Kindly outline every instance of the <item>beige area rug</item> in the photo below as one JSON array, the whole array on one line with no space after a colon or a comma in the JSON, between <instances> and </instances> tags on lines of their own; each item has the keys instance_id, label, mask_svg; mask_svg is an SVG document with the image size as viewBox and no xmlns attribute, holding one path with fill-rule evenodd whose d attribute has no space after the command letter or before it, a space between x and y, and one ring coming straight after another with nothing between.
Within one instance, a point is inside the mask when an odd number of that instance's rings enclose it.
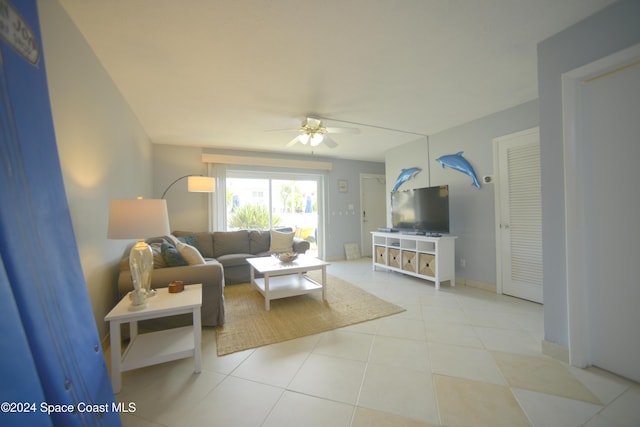
<instances>
[{"instance_id":1,"label":"beige area rug","mask_svg":"<svg viewBox=\"0 0 640 427\"><path fill-rule=\"evenodd\" d=\"M327 274L326 301L322 301L321 292L311 294L280 299L271 301L271 310L266 312L263 297L251 284L230 285L225 287L226 324L216 328L217 352L219 356L318 333L402 312L403 308L385 301L345 281ZM319 274L309 274L315 279L319 278Z\"/></svg>"}]
</instances>

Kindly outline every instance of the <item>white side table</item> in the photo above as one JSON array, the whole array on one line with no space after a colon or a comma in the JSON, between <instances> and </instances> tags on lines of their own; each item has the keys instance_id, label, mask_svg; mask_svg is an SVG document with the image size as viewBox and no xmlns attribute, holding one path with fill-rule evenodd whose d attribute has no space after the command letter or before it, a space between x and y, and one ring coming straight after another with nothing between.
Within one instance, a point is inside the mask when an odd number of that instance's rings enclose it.
<instances>
[{"instance_id":1,"label":"white side table","mask_svg":"<svg viewBox=\"0 0 640 427\"><path fill-rule=\"evenodd\" d=\"M188 357L194 357L195 365L194 373L199 373L201 369L201 324L202 284L185 286L181 293L169 294L167 288L157 289L157 295L149 299L145 308L132 310L129 296L127 294L107 315L104 320L110 322L110 330L111 376L114 393L119 393L121 389L121 372ZM177 315L186 313L192 313L194 325L183 327L142 334L138 334L138 321ZM121 327L123 323L130 323L130 342L122 354L121 343Z\"/></svg>"}]
</instances>

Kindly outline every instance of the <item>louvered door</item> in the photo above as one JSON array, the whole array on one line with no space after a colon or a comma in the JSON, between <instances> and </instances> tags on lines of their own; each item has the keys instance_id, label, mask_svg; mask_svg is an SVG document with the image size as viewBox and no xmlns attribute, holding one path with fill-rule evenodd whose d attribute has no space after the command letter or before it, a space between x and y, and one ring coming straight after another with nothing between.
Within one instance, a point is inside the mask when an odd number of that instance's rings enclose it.
<instances>
[{"instance_id":1,"label":"louvered door","mask_svg":"<svg viewBox=\"0 0 640 427\"><path fill-rule=\"evenodd\" d=\"M497 139L498 160L498 178L499 204L498 239L499 245L498 252L502 293L541 303L543 302L542 287L542 257L540 164L539 132L537 128L531 130L520 132Z\"/></svg>"}]
</instances>

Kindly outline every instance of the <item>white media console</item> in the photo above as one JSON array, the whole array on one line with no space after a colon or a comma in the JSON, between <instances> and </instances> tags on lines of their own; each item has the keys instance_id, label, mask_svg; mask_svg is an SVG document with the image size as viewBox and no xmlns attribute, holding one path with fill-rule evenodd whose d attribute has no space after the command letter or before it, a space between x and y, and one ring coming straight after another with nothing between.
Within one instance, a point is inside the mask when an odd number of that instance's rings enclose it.
<instances>
[{"instance_id":1,"label":"white media console","mask_svg":"<svg viewBox=\"0 0 640 427\"><path fill-rule=\"evenodd\" d=\"M455 236L447 236L435 237L420 235L403 234L398 232L372 232L373 269L380 267L421 278L435 282L436 289L440 289L440 283L444 281L450 281L451 285L455 287Z\"/></svg>"}]
</instances>

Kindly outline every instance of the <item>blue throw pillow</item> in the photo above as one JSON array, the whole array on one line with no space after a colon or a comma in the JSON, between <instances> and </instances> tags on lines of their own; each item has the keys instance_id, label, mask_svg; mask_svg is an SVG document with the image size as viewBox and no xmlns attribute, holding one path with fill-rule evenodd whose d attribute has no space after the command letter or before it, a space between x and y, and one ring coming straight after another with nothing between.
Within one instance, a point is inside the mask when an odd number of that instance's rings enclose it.
<instances>
[{"instance_id":1,"label":"blue throw pillow","mask_svg":"<svg viewBox=\"0 0 640 427\"><path fill-rule=\"evenodd\" d=\"M179 252L176 247L166 242L162 242L161 247L161 253L167 267L185 266L189 264L187 262Z\"/></svg>"}]
</instances>

